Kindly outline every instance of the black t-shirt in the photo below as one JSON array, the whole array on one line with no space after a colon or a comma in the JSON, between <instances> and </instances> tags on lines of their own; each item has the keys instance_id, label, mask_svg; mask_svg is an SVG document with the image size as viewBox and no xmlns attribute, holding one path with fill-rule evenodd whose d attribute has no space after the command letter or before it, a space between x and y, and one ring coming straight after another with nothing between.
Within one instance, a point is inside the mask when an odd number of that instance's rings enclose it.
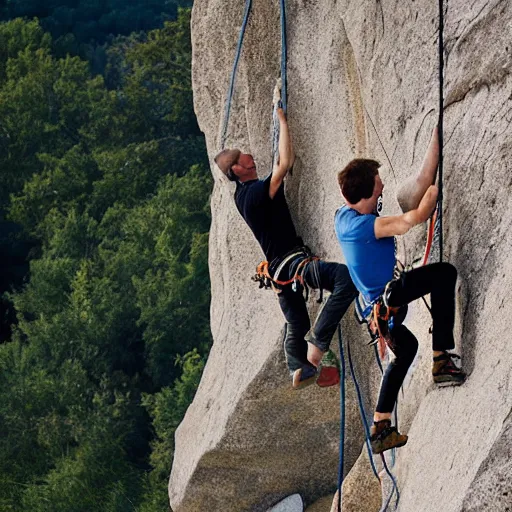
<instances>
[{"instance_id":1,"label":"black t-shirt","mask_svg":"<svg viewBox=\"0 0 512 512\"><path fill-rule=\"evenodd\" d=\"M257 239L268 261L272 262L275 258L283 256L295 248L302 245L301 239L297 237L296 231L289 211L284 192L284 184L281 185L272 200L269 195L270 182L272 174L263 180L256 179L242 183L237 182L237 188L235 194L235 202L238 209Z\"/></svg>"}]
</instances>

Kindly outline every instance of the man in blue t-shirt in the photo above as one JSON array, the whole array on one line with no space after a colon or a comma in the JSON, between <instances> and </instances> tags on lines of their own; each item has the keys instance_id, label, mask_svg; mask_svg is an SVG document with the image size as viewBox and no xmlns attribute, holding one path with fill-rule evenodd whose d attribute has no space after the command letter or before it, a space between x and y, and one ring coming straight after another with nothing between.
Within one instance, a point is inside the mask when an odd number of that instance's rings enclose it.
<instances>
[{"instance_id":1,"label":"man in blue t-shirt","mask_svg":"<svg viewBox=\"0 0 512 512\"><path fill-rule=\"evenodd\" d=\"M346 203L335 214L335 231L343 252L353 281L367 304L371 304L384 297L387 306L395 308L406 308L409 303L427 294L431 294L433 326L433 380L440 385L458 385L464 382L466 375L454 362L458 356L448 351L454 348L453 332L455 309L455 289L457 274L455 267L448 263L437 263L396 274L395 236L404 234L414 226L427 220L435 207L438 190L434 184L438 161L438 130L434 130L422 167L414 187L414 198L408 202L410 209L401 215L380 217L377 212L377 205L383 191L384 186L378 172L380 165L376 160L357 159L350 162L338 175L339 186ZM415 337L398 319L398 314L390 328L391 348L395 356L386 369L382 382L372 428L371 446L374 453L380 453L391 448L402 446L407 442L407 436L399 433L391 424L391 417L400 388L417 351L418 343Z\"/></svg>"},{"instance_id":2,"label":"man in blue t-shirt","mask_svg":"<svg viewBox=\"0 0 512 512\"><path fill-rule=\"evenodd\" d=\"M319 261L313 258L297 234L288 207L284 191L284 179L294 163L294 155L285 114L279 108L278 115L280 124L279 159L271 174L263 180L259 179L253 157L236 149L224 149L215 158L216 164L230 181L236 182L235 201L237 208L258 241L269 263L269 276L278 295L279 303L287 323L285 346L286 361L292 377L292 386L299 389L313 382L324 388L339 383L339 370L333 353L328 350L332 338L343 315L357 294L346 266L338 263ZM296 287L291 281L296 277L306 286L316 289L327 290L331 292L312 329L301 286Z\"/></svg>"}]
</instances>

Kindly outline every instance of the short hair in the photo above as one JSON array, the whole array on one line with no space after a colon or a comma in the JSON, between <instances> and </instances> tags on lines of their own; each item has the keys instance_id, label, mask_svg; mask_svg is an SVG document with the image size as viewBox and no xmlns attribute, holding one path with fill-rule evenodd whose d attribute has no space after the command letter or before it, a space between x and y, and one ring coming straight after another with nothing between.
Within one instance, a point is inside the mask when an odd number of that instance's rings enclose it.
<instances>
[{"instance_id":1,"label":"short hair","mask_svg":"<svg viewBox=\"0 0 512 512\"><path fill-rule=\"evenodd\" d=\"M236 164L241 153L241 151L237 149L224 149L215 156L214 160L216 164L219 168L226 176L230 181L235 181L238 179L232 170L232 166Z\"/></svg>"},{"instance_id":2,"label":"short hair","mask_svg":"<svg viewBox=\"0 0 512 512\"><path fill-rule=\"evenodd\" d=\"M367 199L371 197L373 193L375 184L375 177L381 164L378 161L370 159L354 159L343 169L338 174L338 181L342 195L344 196L349 203L354 204L358 203L362 198Z\"/></svg>"}]
</instances>

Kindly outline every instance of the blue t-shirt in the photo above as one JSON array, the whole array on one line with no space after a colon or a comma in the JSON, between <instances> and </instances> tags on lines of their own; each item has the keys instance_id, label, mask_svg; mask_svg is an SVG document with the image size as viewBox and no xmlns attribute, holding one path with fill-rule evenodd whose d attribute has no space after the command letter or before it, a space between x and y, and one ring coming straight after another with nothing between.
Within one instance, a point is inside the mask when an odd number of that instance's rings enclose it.
<instances>
[{"instance_id":1,"label":"blue t-shirt","mask_svg":"<svg viewBox=\"0 0 512 512\"><path fill-rule=\"evenodd\" d=\"M350 274L355 285L367 302L372 302L382 294L386 285L392 279L396 261L395 254L395 244L394 237L389 237L377 239L375 235L374 227L377 216L373 214L362 214L344 205L335 213L335 231L343 252Z\"/></svg>"}]
</instances>

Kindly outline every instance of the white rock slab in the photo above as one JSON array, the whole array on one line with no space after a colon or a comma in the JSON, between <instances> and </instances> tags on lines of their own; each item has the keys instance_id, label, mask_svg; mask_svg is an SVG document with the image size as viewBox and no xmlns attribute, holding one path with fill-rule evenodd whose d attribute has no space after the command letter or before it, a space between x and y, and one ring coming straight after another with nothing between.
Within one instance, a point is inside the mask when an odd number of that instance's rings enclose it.
<instances>
[{"instance_id":1,"label":"white rock slab","mask_svg":"<svg viewBox=\"0 0 512 512\"><path fill-rule=\"evenodd\" d=\"M294 494L289 496L280 502L270 509L269 508L268 512L303 512L304 508L303 501L299 494Z\"/></svg>"}]
</instances>

